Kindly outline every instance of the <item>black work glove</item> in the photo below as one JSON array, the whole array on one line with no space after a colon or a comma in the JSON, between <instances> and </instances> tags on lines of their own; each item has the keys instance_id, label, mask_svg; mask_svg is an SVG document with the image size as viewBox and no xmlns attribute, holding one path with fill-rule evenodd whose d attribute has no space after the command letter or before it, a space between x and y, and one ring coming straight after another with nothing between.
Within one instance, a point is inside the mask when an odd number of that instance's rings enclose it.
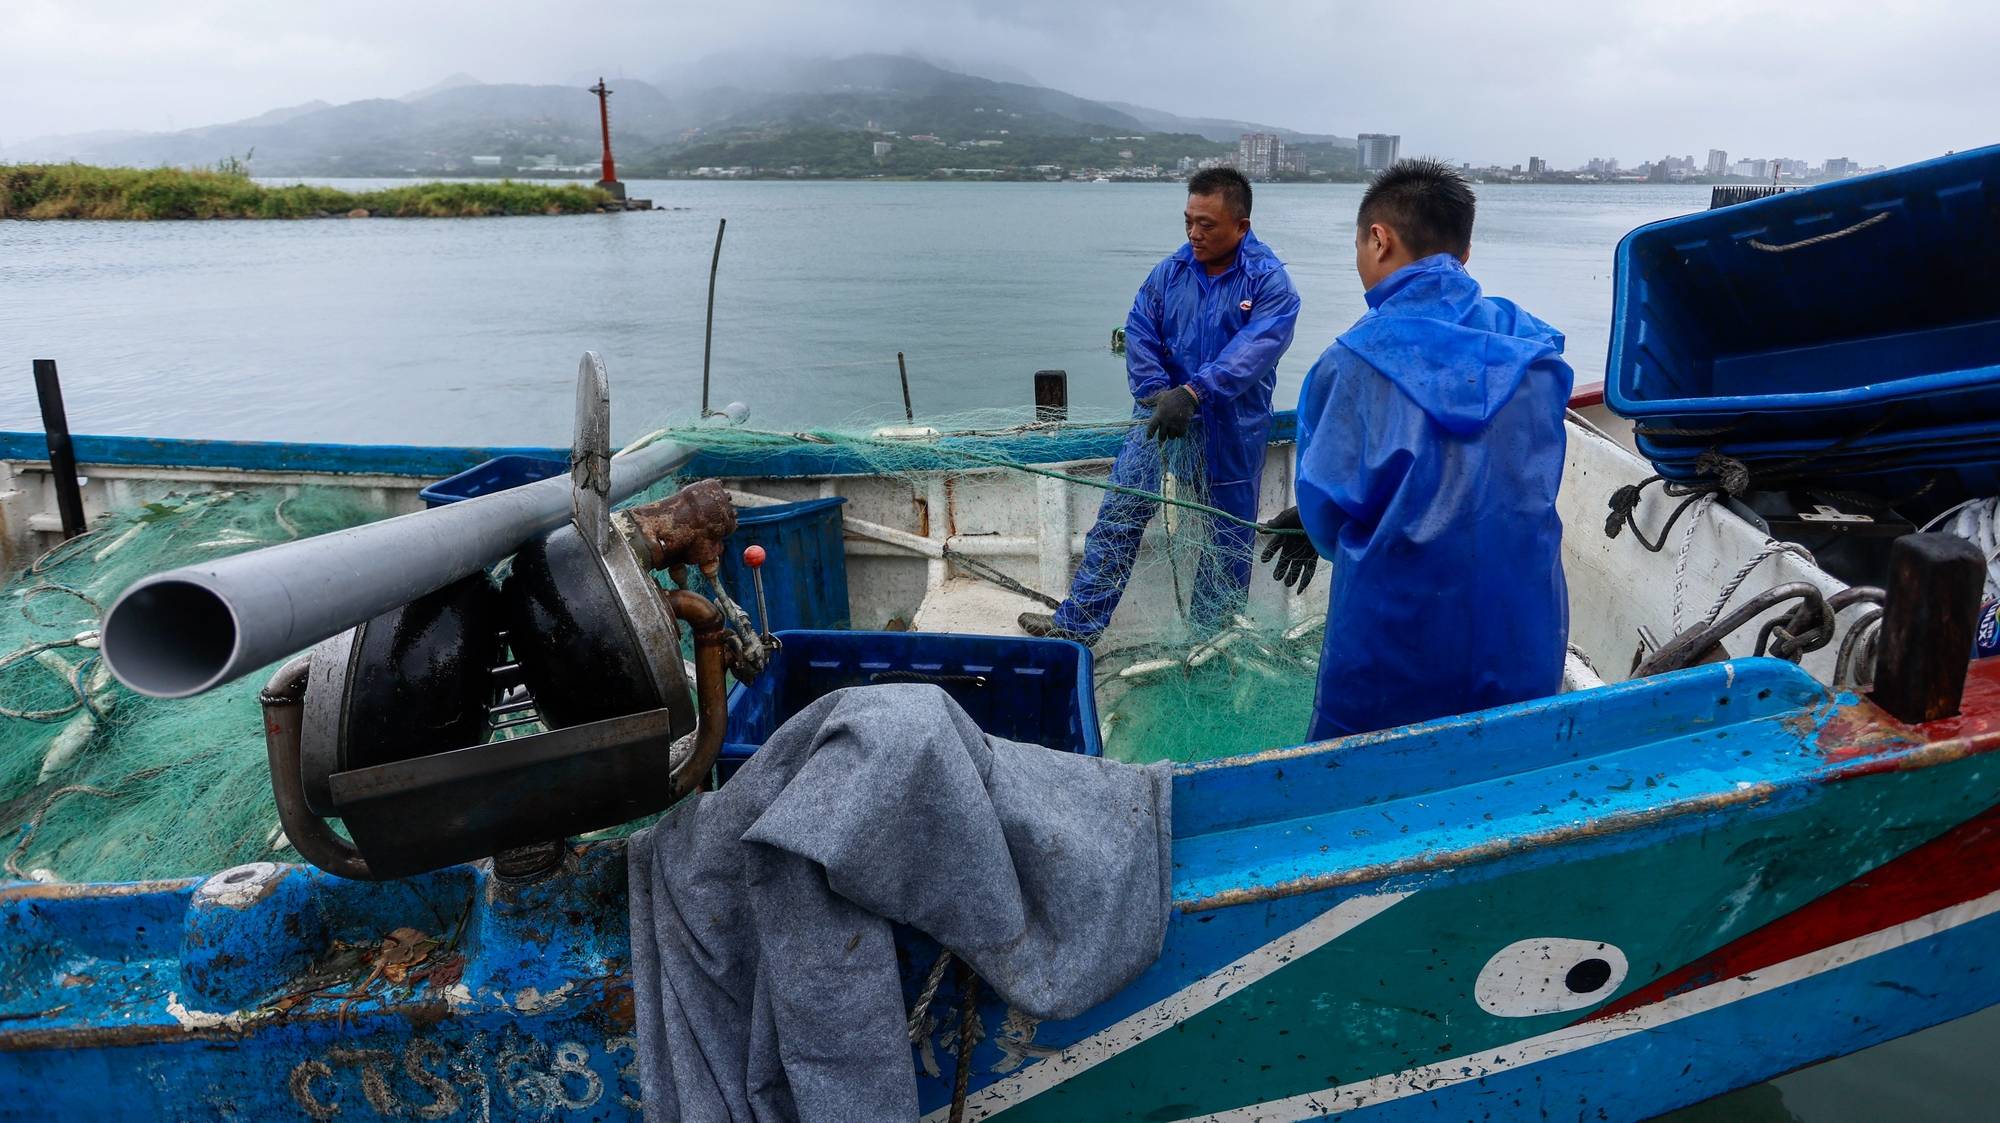
<instances>
[{"instance_id":1,"label":"black work glove","mask_svg":"<svg viewBox=\"0 0 2000 1123\"><path fill-rule=\"evenodd\" d=\"M1184 436L1197 408L1197 402L1194 392L1182 385L1138 400L1138 405L1150 408L1153 412L1147 427L1147 438L1152 439L1174 439Z\"/></svg>"},{"instance_id":2,"label":"black work glove","mask_svg":"<svg viewBox=\"0 0 2000 1123\"><path fill-rule=\"evenodd\" d=\"M1273 535L1261 556L1261 561L1267 563L1277 559L1273 572L1275 579L1301 593L1306 588L1315 572L1319 557L1309 537L1303 533ZM1274 517L1265 525L1272 529L1303 529L1299 509L1293 505Z\"/></svg>"}]
</instances>

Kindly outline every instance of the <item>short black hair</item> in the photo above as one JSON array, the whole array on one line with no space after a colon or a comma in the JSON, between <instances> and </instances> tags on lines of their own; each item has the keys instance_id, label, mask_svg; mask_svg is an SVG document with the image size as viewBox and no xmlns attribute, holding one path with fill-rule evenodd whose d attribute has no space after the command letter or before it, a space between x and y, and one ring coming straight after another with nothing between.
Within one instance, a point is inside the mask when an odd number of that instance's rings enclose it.
<instances>
[{"instance_id":1,"label":"short black hair","mask_svg":"<svg viewBox=\"0 0 2000 1123\"><path fill-rule=\"evenodd\" d=\"M1475 194L1459 172L1440 160L1425 158L1402 159L1380 173L1364 193L1357 216L1357 226L1364 228L1378 223L1393 229L1417 258L1446 252L1461 257L1469 255L1476 208Z\"/></svg>"},{"instance_id":2,"label":"short black hair","mask_svg":"<svg viewBox=\"0 0 2000 1123\"><path fill-rule=\"evenodd\" d=\"M1250 218L1252 206L1252 188L1247 178L1234 168L1218 167L1200 171L1188 180L1188 194L1206 196L1221 193L1224 201L1239 218Z\"/></svg>"}]
</instances>

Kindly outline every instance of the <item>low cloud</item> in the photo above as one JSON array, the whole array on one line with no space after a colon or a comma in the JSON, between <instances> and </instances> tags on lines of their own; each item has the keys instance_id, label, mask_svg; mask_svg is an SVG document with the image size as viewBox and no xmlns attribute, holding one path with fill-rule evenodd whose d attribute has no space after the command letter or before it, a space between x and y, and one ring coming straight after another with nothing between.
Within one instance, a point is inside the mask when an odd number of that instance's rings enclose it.
<instances>
[{"instance_id":1,"label":"low cloud","mask_svg":"<svg viewBox=\"0 0 2000 1123\"><path fill-rule=\"evenodd\" d=\"M600 72L661 80L712 53L910 51L977 69L1024 73L1081 96L1130 101L1188 115L1244 118L1316 132L1386 131L1404 135L1404 150L1508 165L1538 154L1563 167L1603 154L1627 161L1725 148L1735 156L1852 157L1865 163L1905 161L2000 140L1990 109L2000 102L2000 21L1988 0L1822 0L1813 6L1775 0L1494 3L1448 0L1422 5L1285 0L1076 4L1073 0L851 0L835 5L794 0L746 0L725 6L607 0L584 10L546 0L501 0L447 7L382 0L281 4L252 0L9 0L0 35L0 145L42 135L101 129L164 130L230 121L296 102L398 96L461 70L487 81L575 82Z\"/></svg>"}]
</instances>

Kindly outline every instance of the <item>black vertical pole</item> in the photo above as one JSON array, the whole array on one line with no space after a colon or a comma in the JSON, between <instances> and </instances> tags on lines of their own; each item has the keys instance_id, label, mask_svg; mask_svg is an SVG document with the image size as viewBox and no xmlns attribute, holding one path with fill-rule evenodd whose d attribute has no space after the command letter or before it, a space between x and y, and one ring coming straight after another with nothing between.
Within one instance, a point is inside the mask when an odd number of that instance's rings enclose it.
<instances>
[{"instance_id":1,"label":"black vertical pole","mask_svg":"<svg viewBox=\"0 0 2000 1123\"><path fill-rule=\"evenodd\" d=\"M914 418L904 353L899 351L897 355L903 400L906 416L906 422L913 423Z\"/></svg>"},{"instance_id":2,"label":"black vertical pole","mask_svg":"<svg viewBox=\"0 0 2000 1123\"><path fill-rule=\"evenodd\" d=\"M51 359L34 359L32 366L47 443L58 508L65 539L72 538L84 532L86 525L74 454L55 361Z\"/></svg>"},{"instance_id":3,"label":"black vertical pole","mask_svg":"<svg viewBox=\"0 0 2000 1123\"><path fill-rule=\"evenodd\" d=\"M1872 699L1903 723L1918 724L1959 714L1968 663L1971 658L1986 567L1983 553L1969 541L1947 533L1905 534L1891 545L1889 576L1876 657Z\"/></svg>"},{"instance_id":4,"label":"black vertical pole","mask_svg":"<svg viewBox=\"0 0 2000 1123\"><path fill-rule=\"evenodd\" d=\"M1038 370L1034 375L1034 390L1035 414L1037 422L1060 422L1066 420L1068 403L1066 370Z\"/></svg>"},{"instance_id":5,"label":"black vertical pole","mask_svg":"<svg viewBox=\"0 0 2000 1123\"><path fill-rule=\"evenodd\" d=\"M710 363L716 278L719 267L719 257L726 225L726 218L720 218L718 224L718 229L712 257L708 291L708 301L704 340L704 360L702 380L701 414L704 419L714 415L710 409Z\"/></svg>"}]
</instances>

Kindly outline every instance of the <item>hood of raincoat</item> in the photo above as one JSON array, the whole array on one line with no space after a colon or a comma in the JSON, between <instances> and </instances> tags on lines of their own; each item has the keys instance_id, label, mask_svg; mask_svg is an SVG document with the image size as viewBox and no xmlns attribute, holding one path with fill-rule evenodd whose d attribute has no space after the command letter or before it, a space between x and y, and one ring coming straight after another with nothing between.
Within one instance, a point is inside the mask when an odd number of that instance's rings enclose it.
<instances>
[{"instance_id":1,"label":"hood of raincoat","mask_svg":"<svg viewBox=\"0 0 2000 1123\"><path fill-rule=\"evenodd\" d=\"M1396 385L1444 429L1460 436L1477 432L1511 399L1528 369L1535 364L1562 354L1564 335L1506 299L1485 297L1479 285L1450 254L1436 254L1403 267L1365 293L1370 310L1337 340Z\"/></svg>"}]
</instances>

